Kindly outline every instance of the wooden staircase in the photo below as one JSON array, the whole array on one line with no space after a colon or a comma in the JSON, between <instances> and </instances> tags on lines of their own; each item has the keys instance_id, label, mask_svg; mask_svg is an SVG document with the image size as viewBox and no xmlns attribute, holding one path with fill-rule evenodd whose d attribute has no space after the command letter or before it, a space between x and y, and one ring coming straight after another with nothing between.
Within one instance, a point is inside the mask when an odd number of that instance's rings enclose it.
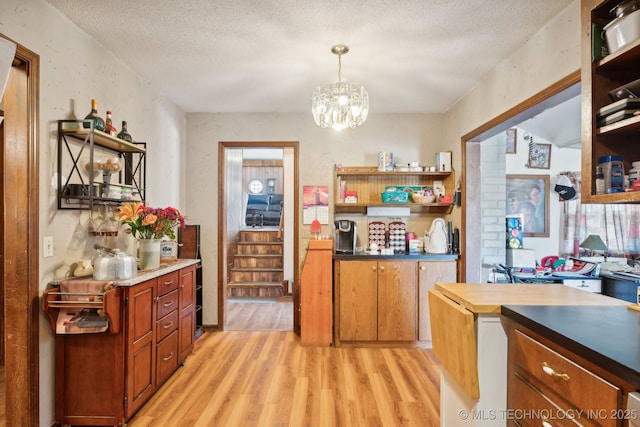
<instances>
[{"instance_id":1,"label":"wooden staircase","mask_svg":"<svg viewBox=\"0 0 640 427\"><path fill-rule=\"evenodd\" d=\"M227 296L284 296L287 292L287 285L283 278L283 243L279 238L279 229L247 229L240 231L235 253L229 273L229 280L227 286Z\"/></svg>"}]
</instances>

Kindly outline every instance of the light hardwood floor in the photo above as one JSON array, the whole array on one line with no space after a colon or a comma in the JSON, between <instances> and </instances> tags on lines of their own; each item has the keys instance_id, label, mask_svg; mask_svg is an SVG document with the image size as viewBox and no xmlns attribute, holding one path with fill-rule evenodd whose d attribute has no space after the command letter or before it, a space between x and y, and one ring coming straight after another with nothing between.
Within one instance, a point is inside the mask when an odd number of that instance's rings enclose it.
<instances>
[{"instance_id":1,"label":"light hardwood floor","mask_svg":"<svg viewBox=\"0 0 640 427\"><path fill-rule=\"evenodd\" d=\"M227 317L225 330L229 331L246 330L260 330L289 331L293 331L293 300L291 296L285 296L283 297L278 297L276 303L257 303L237 302L227 301Z\"/></svg>"},{"instance_id":2,"label":"light hardwood floor","mask_svg":"<svg viewBox=\"0 0 640 427\"><path fill-rule=\"evenodd\" d=\"M197 341L194 352L170 379L138 412L129 423L129 427L164 426L395 426L439 426L439 367L430 350L419 349L343 348L317 348L301 347L297 336L291 331L231 331L227 332L207 332Z\"/></svg>"}]
</instances>

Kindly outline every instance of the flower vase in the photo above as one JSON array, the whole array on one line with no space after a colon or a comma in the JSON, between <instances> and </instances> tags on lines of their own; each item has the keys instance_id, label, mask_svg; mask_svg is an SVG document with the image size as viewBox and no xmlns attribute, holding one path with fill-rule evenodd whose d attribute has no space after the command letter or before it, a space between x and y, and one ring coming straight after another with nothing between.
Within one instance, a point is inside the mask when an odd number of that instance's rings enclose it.
<instances>
[{"instance_id":1,"label":"flower vase","mask_svg":"<svg viewBox=\"0 0 640 427\"><path fill-rule=\"evenodd\" d=\"M159 268L160 264L160 253L161 241L154 239L139 239L138 256L140 263L140 270L150 270Z\"/></svg>"}]
</instances>

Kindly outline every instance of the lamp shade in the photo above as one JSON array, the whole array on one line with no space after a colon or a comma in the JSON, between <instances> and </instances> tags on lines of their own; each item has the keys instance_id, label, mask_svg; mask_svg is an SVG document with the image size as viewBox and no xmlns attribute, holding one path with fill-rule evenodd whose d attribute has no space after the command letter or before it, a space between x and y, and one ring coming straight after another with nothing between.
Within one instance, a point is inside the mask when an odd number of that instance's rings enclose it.
<instances>
[{"instance_id":1,"label":"lamp shade","mask_svg":"<svg viewBox=\"0 0 640 427\"><path fill-rule=\"evenodd\" d=\"M592 251L607 251L608 248L599 235L589 235L579 246L582 248L588 249Z\"/></svg>"}]
</instances>

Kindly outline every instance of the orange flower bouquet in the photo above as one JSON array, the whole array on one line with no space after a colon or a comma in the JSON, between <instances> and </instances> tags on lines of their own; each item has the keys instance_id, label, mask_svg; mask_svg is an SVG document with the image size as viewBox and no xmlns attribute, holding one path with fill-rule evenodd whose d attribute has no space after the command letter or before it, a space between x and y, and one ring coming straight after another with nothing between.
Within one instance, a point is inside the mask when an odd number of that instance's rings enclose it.
<instances>
[{"instance_id":1,"label":"orange flower bouquet","mask_svg":"<svg viewBox=\"0 0 640 427\"><path fill-rule=\"evenodd\" d=\"M162 208L154 208L144 205L139 201L134 203L126 203L118 207L118 211L116 215L123 224L129 225L132 234L135 238L144 239L160 239L166 236L171 240L175 240L175 227L180 226L183 230L185 227L185 217L176 209L172 207Z\"/></svg>"}]
</instances>

